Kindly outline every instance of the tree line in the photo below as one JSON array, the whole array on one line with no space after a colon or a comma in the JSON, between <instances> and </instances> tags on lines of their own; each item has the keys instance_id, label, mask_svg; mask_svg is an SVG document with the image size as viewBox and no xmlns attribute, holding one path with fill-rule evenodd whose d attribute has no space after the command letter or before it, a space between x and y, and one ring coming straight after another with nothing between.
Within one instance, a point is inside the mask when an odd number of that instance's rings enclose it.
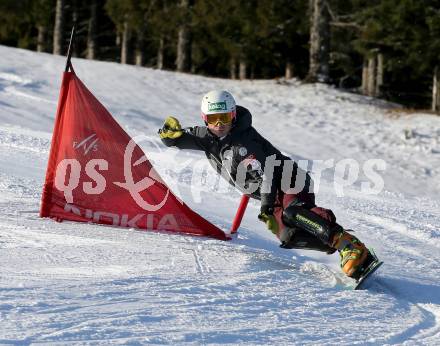
<instances>
[{"instance_id":1,"label":"tree line","mask_svg":"<svg viewBox=\"0 0 440 346\"><path fill-rule=\"evenodd\" d=\"M59 54L66 54L70 29L74 24L77 30L73 56L110 61L233 79L297 78L307 82L324 82L372 96L399 102L411 107L440 109L440 0L176 0L0 0L0 44Z\"/></svg>"}]
</instances>

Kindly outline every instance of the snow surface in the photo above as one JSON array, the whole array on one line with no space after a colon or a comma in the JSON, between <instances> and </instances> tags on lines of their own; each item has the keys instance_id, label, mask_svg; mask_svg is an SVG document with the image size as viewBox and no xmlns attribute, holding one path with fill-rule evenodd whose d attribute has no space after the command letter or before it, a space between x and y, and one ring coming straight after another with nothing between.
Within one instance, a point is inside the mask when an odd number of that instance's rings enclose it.
<instances>
[{"instance_id":1,"label":"snow surface","mask_svg":"<svg viewBox=\"0 0 440 346\"><path fill-rule=\"evenodd\" d=\"M237 237L228 242L210 239L68 222L59 223L37 217L61 79L66 58L0 46L0 344L94 345L193 344L371 344L440 345L440 201L440 118L429 114L411 114L399 111L395 105L348 93L321 84L303 85L295 81L231 81L101 62L72 59L77 74L131 136L143 134L149 137L141 145L167 183L179 189L180 196L196 211L223 229L229 228L240 197L239 192L220 193L214 170L208 170L205 184L192 184L191 164L203 158L202 153L167 151L158 141L156 132L167 115L177 116L184 126L200 124L199 103L202 95L210 89L224 88L233 92L239 104L249 108L254 115L254 126L284 152L298 159L336 160L354 159L362 165L370 159L383 159L386 163L383 192L373 195L361 192L362 176L350 187L343 187L344 196L337 196L342 188L335 182L333 170L326 170L319 185L318 204L333 209L341 224L351 229L385 261L373 286L367 291L350 291L351 282L340 273L337 254L331 256L311 251L282 250L278 242L257 220L258 204L251 201Z\"/></svg>"}]
</instances>

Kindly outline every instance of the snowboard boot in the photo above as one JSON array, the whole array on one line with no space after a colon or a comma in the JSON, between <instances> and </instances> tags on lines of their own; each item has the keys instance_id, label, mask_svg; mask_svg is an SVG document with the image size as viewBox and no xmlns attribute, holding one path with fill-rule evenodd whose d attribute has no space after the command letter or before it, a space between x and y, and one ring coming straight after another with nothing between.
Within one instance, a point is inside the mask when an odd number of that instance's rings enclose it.
<instances>
[{"instance_id":1,"label":"snowboard boot","mask_svg":"<svg viewBox=\"0 0 440 346\"><path fill-rule=\"evenodd\" d=\"M374 259L374 258L364 244L355 237L344 230L344 231L337 233L333 238L332 247L336 248L339 251L341 259L341 269L346 275L357 280L361 275L363 271Z\"/></svg>"}]
</instances>

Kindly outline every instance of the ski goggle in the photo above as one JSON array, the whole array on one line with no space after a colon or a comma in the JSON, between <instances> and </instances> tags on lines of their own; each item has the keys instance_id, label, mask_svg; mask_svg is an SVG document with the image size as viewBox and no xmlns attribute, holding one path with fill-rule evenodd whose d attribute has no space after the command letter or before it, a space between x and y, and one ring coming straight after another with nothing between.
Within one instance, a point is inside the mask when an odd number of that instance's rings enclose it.
<instances>
[{"instance_id":1,"label":"ski goggle","mask_svg":"<svg viewBox=\"0 0 440 346\"><path fill-rule=\"evenodd\" d=\"M231 123L236 113L232 112L227 112L229 113L224 113L210 114L206 115L206 122L211 125L215 125L219 123L222 124L226 125Z\"/></svg>"}]
</instances>

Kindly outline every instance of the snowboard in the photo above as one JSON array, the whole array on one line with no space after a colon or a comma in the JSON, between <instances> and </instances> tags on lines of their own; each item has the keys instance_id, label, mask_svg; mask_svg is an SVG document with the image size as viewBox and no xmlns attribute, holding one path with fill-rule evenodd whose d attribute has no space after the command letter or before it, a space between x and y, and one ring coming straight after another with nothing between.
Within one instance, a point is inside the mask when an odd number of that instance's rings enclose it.
<instances>
[{"instance_id":1,"label":"snowboard","mask_svg":"<svg viewBox=\"0 0 440 346\"><path fill-rule=\"evenodd\" d=\"M373 275L380 267L383 263L382 261L377 260L375 261L374 261L366 268L364 272L361 276L356 282L354 287L352 288L355 290L360 290L367 289L374 279L374 275Z\"/></svg>"}]
</instances>

